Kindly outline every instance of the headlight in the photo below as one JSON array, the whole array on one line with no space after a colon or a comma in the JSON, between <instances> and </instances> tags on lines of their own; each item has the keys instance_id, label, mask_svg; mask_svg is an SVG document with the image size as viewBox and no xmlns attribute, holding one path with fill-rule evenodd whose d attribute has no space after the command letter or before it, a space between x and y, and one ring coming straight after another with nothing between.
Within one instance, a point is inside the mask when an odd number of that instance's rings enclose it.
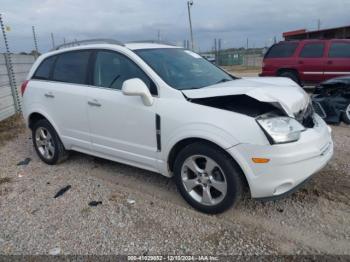
<instances>
[{"instance_id":1,"label":"headlight","mask_svg":"<svg viewBox=\"0 0 350 262\"><path fill-rule=\"evenodd\" d=\"M288 117L273 117L269 118L261 118L256 120L262 128L269 137L270 142L274 143L274 144L291 142L299 140L301 132L305 130L305 129L299 122L292 118Z\"/></svg>"}]
</instances>

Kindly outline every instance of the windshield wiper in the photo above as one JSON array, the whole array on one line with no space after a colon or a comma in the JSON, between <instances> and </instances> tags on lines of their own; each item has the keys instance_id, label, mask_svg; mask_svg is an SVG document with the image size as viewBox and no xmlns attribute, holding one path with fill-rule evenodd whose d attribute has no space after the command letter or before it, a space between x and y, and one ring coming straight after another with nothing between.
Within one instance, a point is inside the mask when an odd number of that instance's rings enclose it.
<instances>
[{"instance_id":1,"label":"windshield wiper","mask_svg":"<svg viewBox=\"0 0 350 262\"><path fill-rule=\"evenodd\" d=\"M204 86L205 87L201 86L199 87L194 87L182 89L180 90L187 90L200 89L206 87Z\"/></svg>"},{"instance_id":2,"label":"windshield wiper","mask_svg":"<svg viewBox=\"0 0 350 262\"><path fill-rule=\"evenodd\" d=\"M211 85L210 86L221 83L231 81L235 80L234 79L230 79L224 78ZM201 86L197 87L194 87L182 89L180 90L188 90L199 89L209 87L207 86Z\"/></svg>"},{"instance_id":3,"label":"windshield wiper","mask_svg":"<svg viewBox=\"0 0 350 262\"><path fill-rule=\"evenodd\" d=\"M233 79L229 80L231 79L224 78L220 80L215 83L216 84L222 83L230 81L233 81Z\"/></svg>"}]
</instances>

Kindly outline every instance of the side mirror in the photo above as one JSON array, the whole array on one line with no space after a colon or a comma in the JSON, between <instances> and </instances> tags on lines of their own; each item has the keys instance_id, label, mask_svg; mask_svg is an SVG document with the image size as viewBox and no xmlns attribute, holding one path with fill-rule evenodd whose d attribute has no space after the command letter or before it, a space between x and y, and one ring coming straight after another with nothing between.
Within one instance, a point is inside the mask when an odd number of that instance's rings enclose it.
<instances>
[{"instance_id":1,"label":"side mirror","mask_svg":"<svg viewBox=\"0 0 350 262\"><path fill-rule=\"evenodd\" d=\"M124 81L124 82L122 86L122 91L124 95L133 96L141 96L143 103L147 106L151 106L153 103L154 99L145 83L140 79L138 78L134 78Z\"/></svg>"}]
</instances>

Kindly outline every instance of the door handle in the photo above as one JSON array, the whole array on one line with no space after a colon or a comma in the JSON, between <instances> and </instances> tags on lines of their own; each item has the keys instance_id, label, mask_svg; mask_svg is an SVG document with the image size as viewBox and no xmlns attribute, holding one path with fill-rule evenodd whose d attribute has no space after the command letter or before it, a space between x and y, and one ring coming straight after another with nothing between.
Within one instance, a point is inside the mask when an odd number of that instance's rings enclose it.
<instances>
[{"instance_id":1,"label":"door handle","mask_svg":"<svg viewBox=\"0 0 350 262\"><path fill-rule=\"evenodd\" d=\"M101 107L102 105L95 99L92 101L88 101L88 104L91 106Z\"/></svg>"},{"instance_id":2,"label":"door handle","mask_svg":"<svg viewBox=\"0 0 350 262\"><path fill-rule=\"evenodd\" d=\"M333 61L329 60L328 62L327 60L327 64L333 64Z\"/></svg>"},{"instance_id":3,"label":"door handle","mask_svg":"<svg viewBox=\"0 0 350 262\"><path fill-rule=\"evenodd\" d=\"M301 61L298 61L299 64L303 64L305 62Z\"/></svg>"},{"instance_id":4,"label":"door handle","mask_svg":"<svg viewBox=\"0 0 350 262\"><path fill-rule=\"evenodd\" d=\"M47 93L43 94L46 96L44 97L50 98L54 98L55 97L52 92Z\"/></svg>"}]
</instances>

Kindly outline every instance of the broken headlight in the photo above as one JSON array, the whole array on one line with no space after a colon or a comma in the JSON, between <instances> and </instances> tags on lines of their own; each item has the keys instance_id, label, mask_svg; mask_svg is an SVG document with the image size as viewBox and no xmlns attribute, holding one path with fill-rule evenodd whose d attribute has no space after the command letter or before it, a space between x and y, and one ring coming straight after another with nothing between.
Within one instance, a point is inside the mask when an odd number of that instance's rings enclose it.
<instances>
[{"instance_id":1,"label":"broken headlight","mask_svg":"<svg viewBox=\"0 0 350 262\"><path fill-rule=\"evenodd\" d=\"M257 121L268 137L269 141L273 144L286 143L295 141L299 140L301 132L305 130L305 129L298 121L293 118L281 116L274 117L264 118L257 119Z\"/></svg>"}]
</instances>

